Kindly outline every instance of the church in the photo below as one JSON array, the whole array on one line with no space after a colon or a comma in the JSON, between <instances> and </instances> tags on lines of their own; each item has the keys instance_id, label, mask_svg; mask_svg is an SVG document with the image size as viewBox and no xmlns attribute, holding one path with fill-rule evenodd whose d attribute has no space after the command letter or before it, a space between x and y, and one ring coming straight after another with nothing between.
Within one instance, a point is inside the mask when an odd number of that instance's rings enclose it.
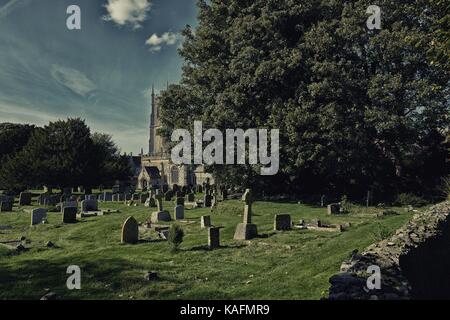
<instances>
[{"instance_id":1,"label":"church","mask_svg":"<svg viewBox=\"0 0 450 320\"><path fill-rule=\"evenodd\" d=\"M152 87L151 100L151 107L149 133L149 151L147 155L141 154L141 168L138 176L137 189L143 189L151 187L158 188L171 188L175 185L181 186L192 186L201 185L204 183L214 184L214 180L211 174L205 172L204 166L200 165L176 165L172 163L167 144L164 140L157 132L161 127L160 117L159 119L160 108L158 102L158 98L155 94L154 87Z\"/></svg>"}]
</instances>

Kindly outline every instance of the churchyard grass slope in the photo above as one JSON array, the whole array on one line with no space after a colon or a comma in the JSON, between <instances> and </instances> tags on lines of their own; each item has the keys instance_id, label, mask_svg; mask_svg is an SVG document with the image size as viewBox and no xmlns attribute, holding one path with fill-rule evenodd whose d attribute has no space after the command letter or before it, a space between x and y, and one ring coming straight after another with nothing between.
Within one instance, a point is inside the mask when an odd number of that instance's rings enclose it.
<instances>
[{"instance_id":1,"label":"churchyard grass slope","mask_svg":"<svg viewBox=\"0 0 450 320\"><path fill-rule=\"evenodd\" d=\"M6 250L0 246L0 299L38 299L49 291L55 292L62 299L320 299L327 291L329 286L328 279L339 270L340 265L354 249L361 250L374 242L373 231L381 227L388 233L397 229L410 219L413 214L399 208L394 209L400 214L377 218L376 213L383 210L374 208L361 208L357 214L328 216L326 208L290 203L254 202L252 222L257 225L259 237L249 241L234 241L233 237L237 224L242 222L243 203L234 199L221 203L212 214L209 208L185 210L185 222L166 222L165 224L179 223L185 232L184 240L177 252L171 251L167 241L158 240L155 232L140 232L140 243L135 245L120 243L121 224L131 215L140 223L150 220L152 208L126 206L121 203L100 203L100 209L119 209L120 213L81 219L75 224L62 224L60 213L48 212L48 223L30 227L30 214L22 211L0 214L0 226L12 226L12 230L0 230L0 239L18 239L23 236L30 242L25 245L29 250L19 254ZM325 224L351 222L351 226L346 232L326 232L306 230L295 230L284 232L273 232L274 214L289 213L296 224L301 218L308 222L318 218ZM225 227L220 230L221 249L207 250L208 230L200 228L200 218L204 215L211 215L212 225ZM69 265L78 265L81 269L81 290L68 290L66 286L67 275L66 270ZM156 271L159 279L151 281L144 279L144 274L149 271ZM173 214L174 202L164 202L164 208ZM48 240L55 244L55 248L45 247Z\"/></svg>"}]
</instances>

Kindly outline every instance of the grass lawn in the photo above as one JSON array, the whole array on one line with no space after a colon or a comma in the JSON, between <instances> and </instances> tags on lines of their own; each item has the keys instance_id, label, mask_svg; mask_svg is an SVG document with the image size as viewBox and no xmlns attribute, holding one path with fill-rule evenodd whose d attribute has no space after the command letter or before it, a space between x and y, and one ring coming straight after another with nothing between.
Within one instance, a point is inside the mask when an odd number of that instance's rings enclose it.
<instances>
[{"instance_id":1,"label":"grass lawn","mask_svg":"<svg viewBox=\"0 0 450 320\"><path fill-rule=\"evenodd\" d=\"M178 253L171 252L167 242L158 241L155 232L140 233L141 239L151 240L135 245L121 245L120 240L121 223L131 214L140 222L146 221L155 209L142 206L128 207L120 203L100 203L100 209L119 209L120 213L79 220L78 224L62 225L60 213L49 213L49 224L30 227L30 214L24 212L0 213L0 225L14 227L10 230L0 230L0 240L17 239L23 236L32 241L26 245L30 250L20 254L13 254L0 246L0 299L38 299L46 293L46 289L56 292L61 299L319 299L326 294L329 286L328 279L339 270L340 264L355 249L361 250L402 226L413 215L399 208L395 209L400 214L377 219L376 213L382 210L373 208L360 208L350 215L328 216L325 208L289 203L256 202L253 206L253 222L258 225L258 232L267 236L246 242L233 241L235 226L242 221L243 203L236 200L229 200L219 205L216 212L212 214L212 223L216 226L221 226L221 248L213 251L206 250L207 231L200 228L200 216L209 214L209 209L201 208L184 211L186 220L196 222L192 224L179 222L185 232L185 238ZM350 229L342 233L299 230L284 232L273 232L273 216L278 213L289 213L295 222L303 218L308 222L318 217L325 223L352 222ZM70 291L66 287L68 265L78 265L81 269L81 290ZM144 280L145 271L157 271L159 279L151 282ZM173 214L173 202L165 202L163 207ZM51 240L58 248L48 248L44 245Z\"/></svg>"}]
</instances>

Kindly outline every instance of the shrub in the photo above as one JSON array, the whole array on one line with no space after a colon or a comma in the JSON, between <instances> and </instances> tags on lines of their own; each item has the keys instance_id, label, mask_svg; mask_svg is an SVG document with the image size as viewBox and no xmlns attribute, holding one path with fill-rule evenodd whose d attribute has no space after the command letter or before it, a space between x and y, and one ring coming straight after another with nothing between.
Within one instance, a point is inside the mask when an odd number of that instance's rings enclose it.
<instances>
[{"instance_id":1,"label":"shrub","mask_svg":"<svg viewBox=\"0 0 450 320\"><path fill-rule=\"evenodd\" d=\"M371 232L373 241L375 242L379 242L388 238L391 236L391 233L388 228L380 223L377 223L375 226L373 231Z\"/></svg>"},{"instance_id":2,"label":"shrub","mask_svg":"<svg viewBox=\"0 0 450 320\"><path fill-rule=\"evenodd\" d=\"M173 251L176 251L181 243L183 242L184 232L182 228L179 225L173 224L170 228L169 230L168 241L171 246Z\"/></svg>"},{"instance_id":3,"label":"shrub","mask_svg":"<svg viewBox=\"0 0 450 320\"><path fill-rule=\"evenodd\" d=\"M424 199L416 195L409 193L398 194L396 201L395 202L396 205L405 206L410 205L414 207L422 207L428 204L428 202Z\"/></svg>"}]
</instances>

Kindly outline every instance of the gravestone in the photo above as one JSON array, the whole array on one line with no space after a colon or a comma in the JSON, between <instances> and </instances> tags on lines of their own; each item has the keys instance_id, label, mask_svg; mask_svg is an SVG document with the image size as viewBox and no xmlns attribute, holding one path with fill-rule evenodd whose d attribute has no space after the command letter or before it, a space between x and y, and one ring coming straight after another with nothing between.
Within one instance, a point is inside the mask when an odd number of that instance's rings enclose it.
<instances>
[{"instance_id":1,"label":"gravestone","mask_svg":"<svg viewBox=\"0 0 450 320\"><path fill-rule=\"evenodd\" d=\"M131 200L135 201L139 201L140 199L140 195L138 194L134 194L133 193L132 198Z\"/></svg>"},{"instance_id":2,"label":"gravestone","mask_svg":"<svg viewBox=\"0 0 450 320\"><path fill-rule=\"evenodd\" d=\"M124 244L134 244L138 243L139 239L139 227L137 222L134 217L128 217L125 221L122 226L121 237L121 242Z\"/></svg>"},{"instance_id":3,"label":"gravestone","mask_svg":"<svg viewBox=\"0 0 450 320\"><path fill-rule=\"evenodd\" d=\"M288 214L276 214L274 218L274 229L275 231L279 231L290 230L292 226L291 220L291 216Z\"/></svg>"},{"instance_id":4,"label":"gravestone","mask_svg":"<svg viewBox=\"0 0 450 320\"><path fill-rule=\"evenodd\" d=\"M112 196L114 195L110 192L104 192L103 195L103 201L108 202L112 201Z\"/></svg>"},{"instance_id":5,"label":"gravestone","mask_svg":"<svg viewBox=\"0 0 450 320\"><path fill-rule=\"evenodd\" d=\"M165 201L171 201L173 196L173 192L169 190L169 191L166 192L164 196L165 197Z\"/></svg>"},{"instance_id":6,"label":"gravestone","mask_svg":"<svg viewBox=\"0 0 450 320\"><path fill-rule=\"evenodd\" d=\"M85 196L85 200L98 200L96 195L94 195L90 194L92 195L87 195Z\"/></svg>"},{"instance_id":7,"label":"gravestone","mask_svg":"<svg viewBox=\"0 0 450 320\"><path fill-rule=\"evenodd\" d=\"M77 216L78 208L76 207L65 207L63 208L62 217L63 223L76 223L77 221Z\"/></svg>"},{"instance_id":8,"label":"gravestone","mask_svg":"<svg viewBox=\"0 0 450 320\"><path fill-rule=\"evenodd\" d=\"M90 212L94 212L98 211L98 201L96 200L85 200L81 202L81 212L84 213Z\"/></svg>"},{"instance_id":9,"label":"gravestone","mask_svg":"<svg viewBox=\"0 0 450 320\"><path fill-rule=\"evenodd\" d=\"M140 195L140 199L139 199L141 204L145 204L147 200L149 197L150 196L146 193Z\"/></svg>"},{"instance_id":10,"label":"gravestone","mask_svg":"<svg viewBox=\"0 0 450 320\"><path fill-rule=\"evenodd\" d=\"M208 243L209 249L213 249L221 247L220 246L220 228L212 227L208 229Z\"/></svg>"},{"instance_id":11,"label":"gravestone","mask_svg":"<svg viewBox=\"0 0 450 320\"><path fill-rule=\"evenodd\" d=\"M165 222L172 221L172 219L169 212L168 211L164 211L163 206L163 195L159 194L155 196L155 197L157 208L158 211L152 213L151 220L154 223L161 222Z\"/></svg>"},{"instance_id":12,"label":"gravestone","mask_svg":"<svg viewBox=\"0 0 450 320\"><path fill-rule=\"evenodd\" d=\"M19 206L27 206L31 205L31 201L32 195L30 192L21 192L19 198Z\"/></svg>"},{"instance_id":13,"label":"gravestone","mask_svg":"<svg viewBox=\"0 0 450 320\"><path fill-rule=\"evenodd\" d=\"M42 208L37 208L39 209L33 209L31 212L31 225L34 225L42 223L47 217L47 210Z\"/></svg>"},{"instance_id":14,"label":"gravestone","mask_svg":"<svg viewBox=\"0 0 450 320\"><path fill-rule=\"evenodd\" d=\"M121 193L119 194L113 194L112 197L112 201L115 202L121 202L125 201L125 195Z\"/></svg>"},{"instance_id":15,"label":"gravestone","mask_svg":"<svg viewBox=\"0 0 450 320\"><path fill-rule=\"evenodd\" d=\"M0 201L0 212L12 212L13 207L13 203L10 199L10 201L2 201L4 200Z\"/></svg>"},{"instance_id":16,"label":"gravestone","mask_svg":"<svg viewBox=\"0 0 450 320\"><path fill-rule=\"evenodd\" d=\"M174 212L175 220L183 220L184 218L184 206L182 205L178 205L174 208Z\"/></svg>"},{"instance_id":17,"label":"gravestone","mask_svg":"<svg viewBox=\"0 0 450 320\"><path fill-rule=\"evenodd\" d=\"M338 214L340 213L340 209L341 207L339 203L336 203L328 205L327 210L329 215L333 215Z\"/></svg>"},{"instance_id":18,"label":"gravestone","mask_svg":"<svg viewBox=\"0 0 450 320\"><path fill-rule=\"evenodd\" d=\"M212 201L212 196L208 194L207 193L204 197L204 202L203 200L204 207L211 207Z\"/></svg>"},{"instance_id":19,"label":"gravestone","mask_svg":"<svg viewBox=\"0 0 450 320\"><path fill-rule=\"evenodd\" d=\"M249 240L256 237L258 233L257 232L257 226L254 224L252 224L252 205L253 199L252 194L250 189L247 189L242 198L245 203L244 210L244 218L243 223L238 224L235 232L234 239L237 240Z\"/></svg>"},{"instance_id":20,"label":"gravestone","mask_svg":"<svg viewBox=\"0 0 450 320\"><path fill-rule=\"evenodd\" d=\"M39 195L37 201L38 205L45 205L48 200L50 196L50 194L48 193L43 193Z\"/></svg>"},{"instance_id":21,"label":"gravestone","mask_svg":"<svg viewBox=\"0 0 450 320\"><path fill-rule=\"evenodd\" d=\"M79 208L78 207L78 203L75 201L67 201L62 203L61 204L61 213L63 213L64 212L64 208L71 207Z\"/></svg>"},{"instance_id":22,"label":"gravestone","mask_svg":"<svg viewBox=\"0 0 450 320\"><path fill-rule=\"evenodd\" d=\"M197 185L197 186L196 190L197 188L197 193L202 193L203 192L203 188L202 185Z\"/></svg>"},{"instance_id":23,"label":"gravestone","mask_svg":"<svg viewBox=\"0 0 450 320\"><path fill-rule=\"evenodd\" d=\"M194 202L195 200L195 194L193 193L189 193L187 196L187 201L190 202Z\"/></svg>"},{"instance_id":24,"label":"gravestone","mask_svg":"<svg viewBox=\"0 0 450 320\"><path fill-rule=\"evenodd\" d=\"M177 197L175 203L175 205L180 205L184 206L185 202L185 201L184 197Z\"/></svg>"},{"instance_id":25,"label":"gravestone","mask_svg":"<svg viewBox=\"0 0 450 320\"><path fill-rule=\"evenodd\" d=\"M51 195L47 198L44 198L44 204L42 205L49 206L53 206L59 203L60 197L57 195Z\"/></svg>"},{"instance_id":26,"label":"gravestone","mask_svg":"<svg viewBox=\"0 0 450 320\"><path fill-rule=\"evenodd\" d=\"M201 216L201 228L203 229L212 227L211 226L211 220L210 216Z\"/></svg>"}]
</instances>

